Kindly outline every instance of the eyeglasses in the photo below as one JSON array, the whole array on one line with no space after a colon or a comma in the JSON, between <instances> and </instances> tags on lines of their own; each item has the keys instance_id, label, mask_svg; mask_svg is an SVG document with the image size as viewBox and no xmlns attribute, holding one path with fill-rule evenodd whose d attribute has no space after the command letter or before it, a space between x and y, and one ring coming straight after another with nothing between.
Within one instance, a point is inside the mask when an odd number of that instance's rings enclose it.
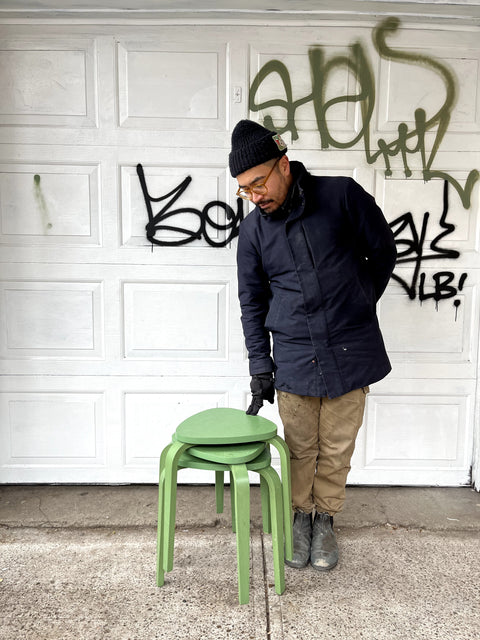
<instances>
[{"instance_id":1,"label":"eyeglasses","mask_svg":"<svg viewBox=\"0 0 480 640\"><path fill-rule=\"evenodd\" d=\"M259 183L251 187L241 187L237 190L236 195L241 198L246 200L250 200L253 198L253 194L264 195L268 192L268 187L267 189L266 183L272 173L280 158L278 158L275 162L270 171L262 183Z\"/></svg>"}]
</instances>

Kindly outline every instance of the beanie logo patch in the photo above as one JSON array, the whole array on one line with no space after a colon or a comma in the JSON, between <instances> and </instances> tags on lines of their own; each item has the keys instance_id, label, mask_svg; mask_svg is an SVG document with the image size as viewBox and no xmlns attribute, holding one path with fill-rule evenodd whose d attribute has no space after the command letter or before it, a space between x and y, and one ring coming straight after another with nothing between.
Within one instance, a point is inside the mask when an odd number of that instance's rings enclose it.
<instances>
[{"instance_id":1,"label":"beanie logo patch","mask_svg":"<svg viewBox=\"0 0 480 640\"><path fill-rule=\"evenodd\" d=\"M280 135L281 134L276 134L272 136L272 138L275 143L280 151L282 151L287 148L286 144Z\"/></svg>"}]
</instances>

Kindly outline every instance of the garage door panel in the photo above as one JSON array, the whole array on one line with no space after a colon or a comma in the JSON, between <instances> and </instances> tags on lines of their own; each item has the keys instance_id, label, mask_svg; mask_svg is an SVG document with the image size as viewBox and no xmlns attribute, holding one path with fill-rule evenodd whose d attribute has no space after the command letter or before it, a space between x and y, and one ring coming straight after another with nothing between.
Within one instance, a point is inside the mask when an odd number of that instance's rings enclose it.
<instances>
[{"instance_id":1,"label":"garage door panel","mask_svg":"<svg viewBox=\"0 0 480 640\"><path fill-rule=\"evenodd\" d=\"M105 447L103 395L98 393L36 392L25 392L9 393L0 393L0 408L3 428L1 453L2 463L7 468L21 467L26 465L40 468L78 466L86 467L105 464Z\"/></svg>"},{"instance_id":2,"label":"garage door panel","mask_svg":"<svg viewBox=\"0 0 480 640\"><path fill-rule=\"evenodd\" d=\"M227 334L229 291L228 283L188 282L146 283L136 282L127 282L123 286L125 329L125 358L196 359L227 359L227 349L226 338Z\"/></svg>"},{"instance_id":3,"label":"garage door panel","mask_svg":"<svg viewBox=\"0 0 480 640\"><path fill-rule=\"evenodd\" d=\"M410 300L401 288L392 284L379 303L379 316L384 338L390 358L394 364L398 362L415 364L432 363L437 365L437 375L449 377L449 365L454 364L463 365L465 376L474 375L478 337L475 326L479 311L478 306L478 285L466 286L451 299L436 303L434 299L426 300L421 304L416 300ZM408 281L411 273L396 272ZM459 278L458 272L453 272L454 277Z\"/></svg>"},{"instance_id":4,"label":"garage door panel","mask_svg":"<svg viewBox=\"0 0 480 640\"><path fill-rule=\"evenodd\" d=\"M394 398L376 396L372 397L368 412L369 427L366 442L366 455L365 466L372 467L389 465L406 468L425 467L445 468L466 466L465 443L461 436L461 426L467 422L468 414L468 398L442 395L427 395L403 396L399 394Z\"/></svg>"},{"instance_id":5,"label":"garage door panel","mask_svg":"<svg viewBox=\"0 0 480 640\"><path fill-rule=\"evenodd\" d=\"M100 190L100 166L49 164L41 161L33 165L14 163L0 166L0 187L1 191L0 210L1 227L0 242L27 246L32 244L51 247L56 246L99 246L101 241L100 206L99 198Z\"/></svg>"},{"instance_id":6,"label":"garage door panel","mask_svg":"<svg viewBox=\"0 0 480 640\"><path fill-rule=\"evenodd\" d=\"M96 82L95 63L96 55L94 39L68 39L57 37L36 37L26 40L8 39L2 43L0 54L0 64L2 71L0 78L0 124L7 125L37 126L42 125L62 127L96 127Z\"/></svg>"},{"instance_id":7,"label":"garage door panel","mask_svg":"<svg viewBox=\"0 0 480 640\"><path fill-rule=\"evenodd\" d=\"M0 334L1 354L4 359L21 359L40 358L57 359L68 358L72 359L83 358L95 359L102 358L104 354L103 311L103 288L101 282L82 283L47 281L0 282L0 290L2 294L2 307L0 311L1 327Z\"/></svg>"},{"instance_id":8,"label":"garage door panel","mask_svg":"<svg viewBox=\"0 0 480 640\"><path fill-rule=\"evenodd\" d=\"M471 464L471 442L474 426L475 387L470 381L454 380L433 381L429 379L419 380L400 380L393 375L373 387L367 398L364 424L359 432L349 480L351 484L374 484L374 477L381 482L417 485L442 484L447 485L468 484L470 480Z\"/></svg>"},{"instance_id":9,"label":"garage door panel","mask_svg":"<svg viewBox=\"0 0 480 640\"><path fill-rule=\"evenodd\" d=\"M197 127L219 130L226 128L227 70L227 45L203 42L199 46L189 39L179 43L164 43L160 40L148 41L122 41L117 44L119 123L121 127L176 129L193 130Z\"/></svg>"}]
</instances>

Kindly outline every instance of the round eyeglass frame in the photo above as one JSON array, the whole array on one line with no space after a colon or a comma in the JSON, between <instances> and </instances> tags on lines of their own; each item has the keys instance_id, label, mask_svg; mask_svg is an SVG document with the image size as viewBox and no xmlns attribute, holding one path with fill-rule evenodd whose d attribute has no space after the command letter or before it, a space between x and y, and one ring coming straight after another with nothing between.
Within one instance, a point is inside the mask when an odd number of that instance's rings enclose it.
<instances>
[{"instance_id":1,"label":"round eyeglass frame","mask_svg":"<svg viewBox=\"0 0 480 640\"><path fill-rule=\"evenodd\" d=\"M235 195L245 200L251 200L254 193L258 195L265 195L268 191L268 187L265 185L280 159L280 157L276 159L276 160L271 169L266 177L263 182L257 184L251 187L239 187Z\"/></svg>"}]
</instances>

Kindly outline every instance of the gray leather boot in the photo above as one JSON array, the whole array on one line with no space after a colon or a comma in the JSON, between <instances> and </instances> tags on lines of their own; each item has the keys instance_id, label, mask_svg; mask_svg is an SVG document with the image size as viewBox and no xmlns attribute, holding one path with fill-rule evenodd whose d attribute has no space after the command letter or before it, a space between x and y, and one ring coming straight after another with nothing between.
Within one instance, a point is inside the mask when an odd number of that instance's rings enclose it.
<instances>
[{"instance_id":1,"label":"gray leather boot","mask_svg":"<svg viewBox=\"0 0 480 640\"><path fill-rule=\"evenodd\" d=\"M326 571L335 567L338 561L338 548L333 529L333 518L327 513L316 513L312 530L311 556L310 560L313 568L320 571Z\"/></svg>"},{"instance_id":2,"label":"gray leather boot","mask_svg":"<svg viewBox=\"0 0 480 640\"><path fill-rule=\"evenodd\" d=\"M311 514L299 511L294 514L293 531L293 556L292 560L285 560L285 563L289 566L295 568L303 568L308 564L310 557L312 534L312 519Z\"/></svg>"}]
</instances>

